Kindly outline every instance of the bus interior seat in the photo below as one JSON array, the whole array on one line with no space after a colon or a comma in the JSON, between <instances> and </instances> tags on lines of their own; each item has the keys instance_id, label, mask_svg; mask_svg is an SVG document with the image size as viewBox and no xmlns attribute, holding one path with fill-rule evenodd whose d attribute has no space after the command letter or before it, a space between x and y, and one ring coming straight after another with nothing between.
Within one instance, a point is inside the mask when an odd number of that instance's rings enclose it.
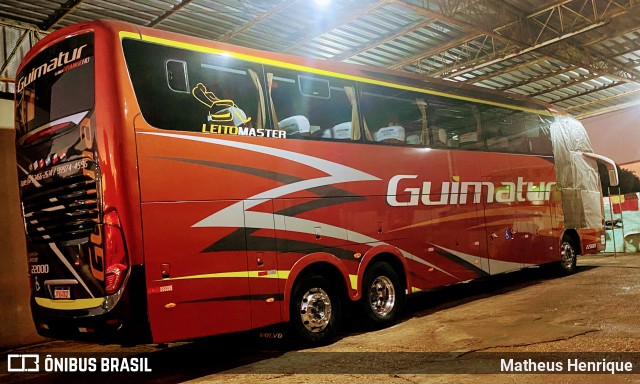
<instances>
[{"instance_id":1,"label":"bus interior seat","mask_svg":"<svg viewBox=\"0 0 640 384\"><path fill-rule=\"evenodd\" d=\"M406 143L410 145L418 145L422 144L422 140L420 135L414 134L413 135L409 135L406 139Z\"/></svg>"},{"instance_id":2,"label":"bus interior seat","mask_svg":"<svg viewBox=\"0 0 640 384\"><path fill-rule=\"evenodd\" d=\"M210 114L209 116L209 120L214 121L218 118L222 118L226 121L231 121L236 126L246 125L250 125L250 119L248 119L246 114L240 107L231 106L218 111L214 115ZM223 121L222 119L217 121Z\"/></svg>"},{"instance_id":3,"label":"bus interior seat","mask_svg":"<svg viewBox=\"0 0 640 384\"><path fill-rule=\"evenodd\" d=\"M379 129L375 134L375 141L392 144L404 144L405 140L405 129L401 126L387 126Z\"/></svg>"},{"instance_id":4,"label":"bus interior seat","mask_svg":"<svg viewBox=\"0 0 640 384\"><path fill-rule=\"evenodd\" d=\"M477 132L469 132L459 135L459 145L460 147L469 148L476 148L480 146L480 144L484 144L479 142L479 136Z\"/></svg>"},{"instance_id":5,"label":"bus interior seat","mask_svg":"<svg viewBox=\"0 0 640 384\"><path fill-rule=\"evenodd\" d=\"M341 123L336 125L331 128L325 130L322 135L323 138L330 138L342 140L350 140L352 137L352 121Z\"/></svg>"},{"instance_id":6,"label":"bus interior seat","mask_svg":"<svg viewBox=\"0 0 640 384\"><path fill-rule=\"evenodd\" d=\"M447 146L447 134L445 130L441 128L436 127L432 127L432 129L434 133L434 141L433 148L446 148Z\"/></svg>"},{"instance_id":7,"label":"bus interior seat","mask_svg":"<svg viewBox=\"0 0 640 384\"><path fill-rule=\"evenodd\" d=\"M529 152L529 144L527 139L523 134L522 136L512 137L509 138L509 143L508 147L510 148L510 151L517 152L525 152L525 153Z\"/></svg>"},{"instance_id":8,"label":"bus interior seat","mask_svg":"<svg viewBox=\"0 0 640 384\"><path fill-rule=\"evenodd\" d=\"M285 130L287 133L287 137L292 136L292 137L309 135L311 132L311 126L308 118L302 115L295 115L281 120L278 124L279 129Z\"/></svg>"},{"instance_id":9,"label":"bus interior seat","mask_svg":"<svg viewBox=\"0 0 640 384\"><path fill-rule=\"evenodd\" d=\"M547 137L535 137L535 138L529 137L529 148L530 152L535 153L539 153L550 154L553 152L551 140Z\"/></svg>"},{"instance_id":10,"label":"bus interior seat","mask_svg":"<svg viewBox=\"0 0 640 384\"><path fill-rule=\"evenodd\" d=\"M478 141L478 134L475 132L470 132L459 135L459 143L462 144L468 144L477 143Z\"/></svg>"},{"instance_id":11,"label":"bus interior seat","mask_svg":"<svg viewBox=\"0 0 640 384\"><path fill-rule=\"evenodd\" d=\"M509 146L509 142L508 138L504 137L495 137L493 138L488 138L487 141L487 145L488 149L501 149L508 148Z\"/></svg>"}]
</instances>

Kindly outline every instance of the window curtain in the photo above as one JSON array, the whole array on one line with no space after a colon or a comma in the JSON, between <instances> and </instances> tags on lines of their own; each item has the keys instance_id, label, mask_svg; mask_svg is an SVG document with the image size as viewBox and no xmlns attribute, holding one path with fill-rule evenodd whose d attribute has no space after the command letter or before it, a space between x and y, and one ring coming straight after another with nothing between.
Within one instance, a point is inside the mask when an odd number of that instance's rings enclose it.
<instances>
[{"instance_id":1,"label":"window curtain","mask_svg":"<svg viewBox=\"0 0 640 384\"><path fill-rule=\"evenodd\" d=\"M266 114L264 93L257 73L253 69L248 69L248 72L258 91L259 97L259 104L258 108L257 117L256 128L263 128L265 125L265 120Z\"/></svg>"}]
</instances>

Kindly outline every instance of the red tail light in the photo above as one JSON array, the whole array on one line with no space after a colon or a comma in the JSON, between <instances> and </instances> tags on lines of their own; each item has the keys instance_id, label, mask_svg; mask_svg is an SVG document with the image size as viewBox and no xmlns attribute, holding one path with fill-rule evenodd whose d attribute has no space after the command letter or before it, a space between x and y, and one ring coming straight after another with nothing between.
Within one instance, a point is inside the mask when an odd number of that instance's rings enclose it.
<instances>
[{"instance_id":1,"label":"red tail light","mask_svg":"<svg viewBox=\"0 0 640 384\"><path fill-rule=\"evenodd\" d=\"M66 128L74 124L71 122L65 122L63 123L57 124L53 126L48 127L42 130L32 134L30 136L23 139L24 144L29 144L47 135L49 135Z\"/></svg>"},{"instance_id":2,"label":"red tail light","mask_svg":"<svg viewBox=\"0 0 640 384\"><path fill-rule=\"evenodd\" d=\"M106 272L105 274L106 294L109 295L116 293L120 288L128 270L128 260L123 236L119 219L116 211L110 211L104 215L104 229Z\"/></svg>"}]
</instances>

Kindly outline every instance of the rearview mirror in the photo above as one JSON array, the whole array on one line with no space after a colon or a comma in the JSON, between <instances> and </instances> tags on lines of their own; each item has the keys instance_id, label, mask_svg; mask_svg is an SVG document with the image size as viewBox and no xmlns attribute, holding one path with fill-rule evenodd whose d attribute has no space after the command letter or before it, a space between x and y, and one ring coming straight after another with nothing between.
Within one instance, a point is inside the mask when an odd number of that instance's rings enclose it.
<instances>
[{"instance_id":1,"label":"rearview mirror","mask_svg":"<svg viewBox=\"0 0 640 384\"><path fill-rule=\"evenodd\" d=\"M618 186L619 182L618 177L618 173L616 168L612 169L608 169L608 172L610 184L613 187Z\"/></svg>"},{"instance_id":2,"label":"rearview mirror","mask_svg":"<svg viewBox=\"0 0 640 384\"><path fill-rule=\"evenodd\" d=\"M602 164L607 168L609 177L609 183L612 188L619 185L619 179L616 165L614 161L604 156L592 153L584 152L580 152L584 157L592 159Z\"/></svg>"}]
</instances>

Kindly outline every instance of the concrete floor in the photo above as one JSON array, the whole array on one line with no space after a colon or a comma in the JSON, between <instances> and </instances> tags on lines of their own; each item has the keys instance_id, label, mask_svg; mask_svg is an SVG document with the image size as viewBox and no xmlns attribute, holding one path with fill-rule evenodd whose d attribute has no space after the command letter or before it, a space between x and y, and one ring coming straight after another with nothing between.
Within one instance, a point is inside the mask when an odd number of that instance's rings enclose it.
<instances>
[{"instance_id":1,"label":"concrete floor","mask_svg":"<svg viewBox=\"0 0 640 384\"><path fill-rule=\"evenodd\" d=\"M147 345L130 348L54 341L22 349L11 353L89 352L89 355L109 352L137 356L149 356L155 373L115 377L130 378L136 382L179 382L191 380L196 383L233 383L256 382L283 383L365 382L372 381L391 383L474 383L478 382L509 383L519 382L564 383L640 383L640 255L610 255L579 258L577 274L556 279L536 268L498 276L482 281L458 285L420 294L409 301L403 319L395 327L361 334L356 321L351 320L336 342L327 346L305 350L289 350L284 343L261 340L254 333L216 337L192 343L177 343L165 348ZM627 352L618 359L633 362L634 374L529 374L495 373L496 362L501 358L523 361L529 359L545 362L562 361L565 366L568 358L598 361L606 358L613 362L611 352ZM59 381L62 377L68 382L92 380L93 384L101 381L99 376L0 374L0 382L38 383ZM113 377L104 381L113 383ZM608 354L584 354L588 352Z\"/></svg>"}]
</instances>

